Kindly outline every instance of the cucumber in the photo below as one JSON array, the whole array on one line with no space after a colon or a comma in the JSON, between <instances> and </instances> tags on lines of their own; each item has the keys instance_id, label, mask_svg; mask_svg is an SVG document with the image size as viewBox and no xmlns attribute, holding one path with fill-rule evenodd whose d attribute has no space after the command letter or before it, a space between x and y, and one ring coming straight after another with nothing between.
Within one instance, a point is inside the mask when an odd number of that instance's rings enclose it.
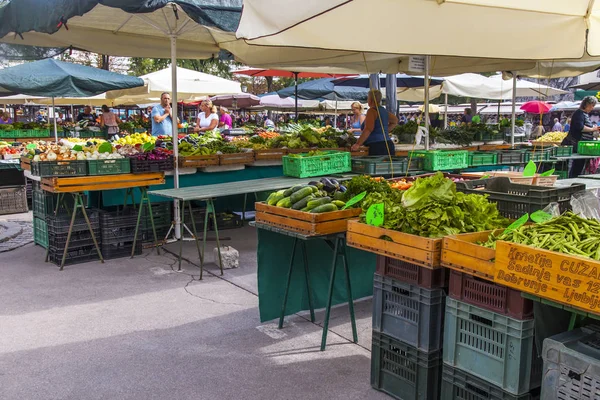
<instances>
[{"instance_id":1,"label":"cucumber","mask_svg":"<svg viewBox=\"0 0 600 400\"><path fill-rule=\"evenodd\" d=\"M268 204L271 205L277 205L277 203L285 197L283 193L277 192L272 195L274 197L269 197Z\"/></svg>"},{"instance_id":2,"label":"cucumber","mask_svg":"<svg viewBox=\"0 0 600 400\"><path fill-rule=\"evenodd\" d=\"M304 198L293 204L292 208L295 210L300 210L306 207L308 202L314 199L315 198L311 195L309 195Z\"/></svg>"},{"instance_id":3,"label":"cucumber","mask_svg":"<svg viewBox=\"0 0 600 400\"><path fill-rule=\"evenodd\" d=\"M296 185L284 191L284 197L288 197L293 193L303 187L303 185Z\"/></svg>"},{"instance_id":4,"label":"cucumber","mask_svg":"<svg viewBox=\"0 0 600 400\"><path fill-rule=\"evenodd\" d=\"M300 211L304 212L308 212L311 210L307 208L309 207L306 207L300 210Z\"/></svg>"},{"instance_id":5,"label":"cucumber","mask_svg":"<svg viewBox=\"0 0 600 400\"><path fill-rule=\"evenodd\" d=\"M276 206L279 207L290 208L292 204L291 203L290 197L285 197L277 202Z\"/></svg>"},{"instance_id":6,"label":"cucumber","mask_svg":"<svg viewBox=\"0 0 600 400\"><path fill-rule=\"evenodd\" d=\"M310 211L312 213L323 213L328 212L337 211L338 209L336 205L332 203L328 203L328 204L321 205L315 208Z\"/></svg>"},{"instance_id":7,"label":"cucumber","mask_svg":"<svg viewBox=\"0 0 600 400\"><path fill-rule=\"evenodd\" d=\"M336 205L339 209L343 208L346 204L345 202L339 200L335 200L331 202Z\"/></svg>"},{"instance_id":8,"label":"cucumber","mask_svg":"<svg viewBox=\"0 0 600 400\"><path fill-rule=\"evenodd\" d=\"M331 203L331 198L329 197L322 197L324 198L320 198L312 200L307 203L307 207L310 209L326 204Z\"/></svg>"},{"instance_id":9,"label":"cucumber","mask_svg":"<svg viewBox=\"0 0 600 400\"><path fill-rule=\"evenodd\" d=\"M311 188L313 193L315 193L319 192L319 190L317 186L309 185L307 186Z\"/></svg>"},{"instance_id":10,"label":"cucumber","mask_svg":"<svg viewBox=\"0 0 600 400\"><path fill-rule=\"evenodd\" d=\"M299 201L305 197L312 194L313 192L311 187L306 186L299 190L293 193L290 197L291 203L295 203Z\"/></svg>"},{"instance_id":11,"label":"cucumber","mask_svg":"<svg viewBox=\"0 0 600 400\"><path fill-rule=\"evenodd\" d=\"M334 199L337 200L343 201L345 198L345 194L343 192L337 191L339 192L335 192L333 196Z\"/></svg>"}]
</instances>

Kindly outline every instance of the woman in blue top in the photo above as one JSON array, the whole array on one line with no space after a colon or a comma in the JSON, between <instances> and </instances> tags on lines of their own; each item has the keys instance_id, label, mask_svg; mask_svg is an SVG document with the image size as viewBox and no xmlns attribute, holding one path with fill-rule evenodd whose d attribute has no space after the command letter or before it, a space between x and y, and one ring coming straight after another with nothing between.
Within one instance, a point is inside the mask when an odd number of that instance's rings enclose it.
<instances>
[{"instance_id":1,"label":"woman in blue top","mask_svg":"<svg viewBox=\"0 0 600 400\"><path fill-rule=\"evenodd\" d=\"M356 136L360 136L362 132L362 128L361 127L366 118L363 114L363 107L361 103L357 102L352 102L351 107L353 114L351 118L351 129L348 130Z\"/></svg>"},{"instance_id":2,"label":"woman in blue top","mask_svg":"<svg viewBox=\"0 0 600 400\"><path fill-rule=\"evenodd\" d=\"M398 119L394 114L390 113L381 105L382 93L378 90L371 90L368 95L368 101L369 109L367 112L365 120L362 124L362 132L356 144L352 146L352 151L357 151L361 145L369 146L369 155L395 155L395 147L393 141L390 140L389 133L398 123Z\"/></svg>"}]
</instances>

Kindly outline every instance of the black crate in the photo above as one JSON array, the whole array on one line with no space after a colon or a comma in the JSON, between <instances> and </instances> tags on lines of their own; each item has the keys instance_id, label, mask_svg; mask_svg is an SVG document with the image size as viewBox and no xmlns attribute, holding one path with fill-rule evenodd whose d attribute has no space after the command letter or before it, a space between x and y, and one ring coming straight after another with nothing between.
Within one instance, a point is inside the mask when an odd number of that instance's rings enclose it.
<instances>
[{"instance_id":1,"label":"black crate","mask_svg":"<svg viewBox=\"0 0 600 400\"><path fill-rule=\"evenodd\" d=\"M0 214L10 214L23 213L28 211L28 208L26 192L26 188L23 184L22 186L10 187L4 187L0 188Z\"/></svg>"},{"instance_id":2,"label":"black crate","mask_svg":"<svg viewBox=\"0 0 600 400\"><path fill-rule=\"evenodd\" d=\"M69 242L69 249L73 249L90 246L94 245L92 234L88 229L83 231L73 232L71 235ZM48 244L52 247L61 250L65 248L67 242L67 238L68 234L64 233L58 234L48 233ZM98 244L102 244L101 243L100 229L94 229L93 232L95 237Z\"/></svg>"},{"instance_id":3,"label":"black crate","mask_svg":"<svg viewBox=\"0 0 600 400\"><path fill-rule=\"evenodd\" d=\"M108 244L103 243L101 249L102 254L104 259L108 260L113 259L126 257L131 256L133 247L133 241L124 241L124 242ZM134 255L142 255L142 240L135 241L136 242Z\"/></svg>"},{"instance_id":4,"label":"black crate","mask_svg":"<svg viewBox=\"0 0 600 400\"><path fill-rule=\"evenodd\" d=\"M536 211L541 210L553 202L558 202L561 213L572 210L570 202L572 195L585 190L585 184L574 184L569 187L560 188L536 186L524 185L512 183L508 177L498 177L496 178L457 182L456 187L458 191L466 193L481 194L487 194L490 201L496 203L500 214L509 219L518 219L526 213L532 213Z\"/></svg>"},{"instance_id":5,"label":"black crate","mask_svg":"<svg viewBox=\"0 0 600 400\"><path fill-rule=\"evenodd\" d=\"M204 226L206 214L206 208L192 208L193 215L194 219L194 224L196 228L196 232L199 233L204 231ZM188 207L184 211L184 222L189 228L193 232L191 216ZM210 222L212 218L210 215L209 223L209 227L212 226Z\"/></svg>"},{"instance_id":6,"label":"black crate","mask_svg":"<svg viewBox=\"0 0 600 400\"><path fill-rule=\"evenodd\" d=\"M170 226L173 219L172 216L172 202L162 202L158 203L152 203L152 214L154 222L156 229ZM145 205L142 210L141 225L144 231L150 231L151 233L152 227L150 217L150 213L148 207Z\"/></svg>"},{"instance_id":7,"label":"black crate","mask_svg":"<svg viewBox=\"0 0 600 400\"><path fill-rule=\"evenodd\" d=\"M22 170L16 168L12 168L8 169L4 168L5 169L0 169L0 187L9 186L22 186L26 185L26 179Z\"/></svg>"},{"instance_id":8,"label":"black crate","mask_svg":"<svg viewBox=\"0 0 600 400\"><path fill-rule=\"evenodd\" d=\"M499 151L498 154L498 164L513 164L520 163L524 162L524 156L525 152L523 151Z\"/></svg>"},{"instance_id":9,"label":"black crate","mask_svg":"<svg viewBox=\"0 0 600 400\"><path fill-rule=\"evenodd\" d=\"M405 400L438 399L440 391L442 360L442 350L426 353L381 333L373 332L372 337L371 370L371 384L375 389L380 390L398 399Z\"/></svg>"},{"instance_id":10,"label":"black crate","mask_svg":"<svg viewBox=\"0 0 600 400\"><path fill-rule=\"evenodd\" d=\"M32 192L32 208L34 217L43 218L43 219L54 214L57 202L58 202L58 195L39 189L34 188ZM65 213L65 206L71 213L74 205L74 198L70 195L63 195L60 208L59 209L59 213ZM86 200L84 196L84 204Z\"/></svg>"},{"instance_id":11,"label":"black crate","mask_svg":"<svg viewBox=\"0 0 600 400\"><path fill-rule=\"evenodd\" d=\"M143 232L142 235L142 242L145 243L153 243L154 241L154 235L151 228L148 230ZM170 224L169 226L158 228L157 226L156 231L156 233L158 241L159 241L163 240L169 231L170 227Z\"/></svg>"},{"instance_id":12,"label":"black crate","mask_svg":"<svg viewBox=\"0 0 600 400\"><path fill-rule=\"evenodd\" d=\"M242 226L242 220L240 216L236 214L232 213L217 213L216 218L217 226L218 230L230 229L241 228ZM211 230L214 230L214 223L212 220L212 216L209 216L211 224Z\"/></svg>"},{"instance_id":13,"label":"black crate","mask_svg":"<svg viewBox=\"0 0 600 400\"><path fill-rule=\"evenodd\" d=\"M55 216L51 215L46 218L48 229L48 235L53 234L55 235L68 233L71 220L71 215L65 214L59 214ZM81 210L77 210L78 214L74 222L72 232L89 231L89 228L84 217L81 213ZM90 209L87 212L92 230L96 230L100 228L98 212Z\"/></svg>"},{"instance_id":14,"label":"black crate","mask_svg":"<svg viewBox=\"0 0 600 400\"><path fill-rule=\"evenodd\" d=\"M123 210L107 211L106 210L100 211L100 220L102 243L105 245L118 243L126 241L133 241L135 235L138 213L133 208L127 208ZM141 241L143 230L140 222L140 228L139 226L137 239Z\"/></svg>"},{"instance_id":15,"label":"black crate","mask_svg":"<svg viewBox=\"0 0 600 400\"><path fill-rule=\"evenodd\" d=\"M94 245L73 249L69 249L67 252L67 256L65 260L65 265L69 265L88 262L98 260L100 259L96 249ZM49 246L48 253L48 257L49 261L57 265L60 265L63 255L64 249L60 249L54 248Z\"/></svg>"},{"instance_id":16,"label":"black crate","mask_svg":"<svg viewBox=\"0 0 600 400\"><path fill-rule=\"evenodd\" d=\"M168 158L160 160L140 160L136 158L131 158L131 173L159 172L164 171L169 171L174 169L174 160L173 156L169 156Z\"/></svg>"}]
</instances>

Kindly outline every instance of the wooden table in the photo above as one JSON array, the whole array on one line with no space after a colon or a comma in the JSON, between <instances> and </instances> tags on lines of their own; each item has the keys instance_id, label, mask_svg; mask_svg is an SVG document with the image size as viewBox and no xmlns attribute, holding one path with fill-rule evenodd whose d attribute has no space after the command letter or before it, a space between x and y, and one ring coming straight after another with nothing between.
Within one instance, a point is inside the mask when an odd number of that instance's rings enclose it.
<instances>
[{"instance_id":1,"label":"wooden table","mask_svg":"<svg viewBox=\"0 0 600 400\"><path fill-rule=\"evenodd\" d=\"M64 195L69 193L75 198L65 247L59 270L63 270L75 220L78 209L82 212L93 240L101 262L104 262L102 255L87 214L83 200L83 192L90 191L98 191L116 189L127 189L125 205L130 194L133 200L133 189L139 188L142 193L133 244L132 257L134 255L140 221L144 204L148 206L150 218L156 244L158 240L155 229L151 203L148 194L148 186L164 184L164 173L159 171L154 173L128 174L69 177L33 177L40 181L41 188L46 191L58 194L57 204L54 214L57 214ZM46 251L46 261L48 261L49 245ZM30 173L26 174L31 177Z\"/></svg>"}]
</instances>

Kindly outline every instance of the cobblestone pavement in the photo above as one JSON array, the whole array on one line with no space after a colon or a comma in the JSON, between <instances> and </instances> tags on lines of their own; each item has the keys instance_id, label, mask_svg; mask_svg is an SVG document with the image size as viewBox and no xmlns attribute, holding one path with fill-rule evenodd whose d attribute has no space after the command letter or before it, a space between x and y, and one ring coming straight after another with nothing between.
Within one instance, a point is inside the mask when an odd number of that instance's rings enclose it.
<instances>
[{"instance_id":1,"label":"cobblestone pavement","mask_svg":"<svg viewBox=\"0 0 600 400\"><path fill-rule=\"evenodd\" d=\"M21 233L5 241L0 241L0 253L12 250L33 242L34 239L33 234L33 229L31 221L14 221L6 221L0 222L1 225L9 226L13 231L15 227L20 227ZM0 230L0 237L2 234Z\"/></svg>"}]
</instances>

